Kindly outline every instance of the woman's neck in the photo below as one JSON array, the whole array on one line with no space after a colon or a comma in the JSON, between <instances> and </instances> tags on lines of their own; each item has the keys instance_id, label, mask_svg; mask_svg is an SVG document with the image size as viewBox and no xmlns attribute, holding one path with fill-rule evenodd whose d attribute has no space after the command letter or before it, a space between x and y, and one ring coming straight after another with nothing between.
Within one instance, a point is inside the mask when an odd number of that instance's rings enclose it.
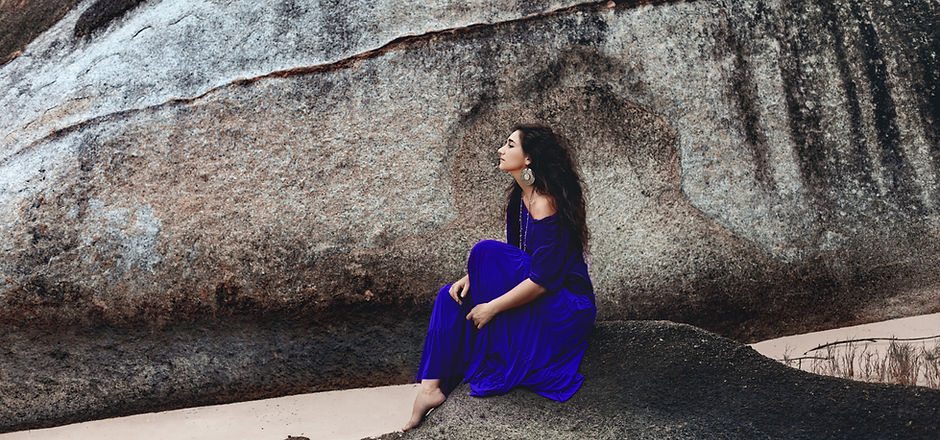
<instances>
[{"instance_id":1,"label":"woman's neck","mask_svg":"<svg viewBox=\"0 0 940 440\"><path fill-rule=\"evenodd\" d=\"M534 186L520 185L521 189L521 196L525 201L528 206L531 202L535 194L535 190Z\"/></svg>"}]
</instances>

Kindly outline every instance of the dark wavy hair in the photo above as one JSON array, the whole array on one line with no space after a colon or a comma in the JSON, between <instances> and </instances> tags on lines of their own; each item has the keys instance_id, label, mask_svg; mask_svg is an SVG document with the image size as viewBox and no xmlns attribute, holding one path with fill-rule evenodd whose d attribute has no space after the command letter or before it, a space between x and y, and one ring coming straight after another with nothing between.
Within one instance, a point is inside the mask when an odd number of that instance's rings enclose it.
<instances>
[{"instance_id":1,"label":"dark wavy hair","mask_svg":"<svg viewBox=\"0 0 940 440\"><path fill-rule=\"evenodd\" d=\"M522 151L532 160L528 166L535 176L534 188L537 193L550 196L554 201L559 220L573 233L582 250L587 250L590 234L586 224L586 202L580 172L575 153L569 146L565 138L546 125L535 123L514 124L510 133L520 130ZM522 189L514 179L508 190L509 207L521 196Z\"/></svg>"}]
</instances>

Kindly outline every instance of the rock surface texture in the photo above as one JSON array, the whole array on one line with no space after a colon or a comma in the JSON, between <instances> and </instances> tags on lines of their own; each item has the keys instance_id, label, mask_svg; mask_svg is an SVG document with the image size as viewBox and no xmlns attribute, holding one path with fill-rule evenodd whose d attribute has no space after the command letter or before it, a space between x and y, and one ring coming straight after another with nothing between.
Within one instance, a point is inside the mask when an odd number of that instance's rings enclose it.
<instances>
[{"instance_id":1,"label":"rock surface texture","mask_svg":"<svg viewBox=\"0 0 940 440\"><path fill-rule=\"evenodd\" d=\"M0 65L19 56L23 51L26 45L62 18L81 1L78 0L21 0L0 2Z\"/></svg>"},{"instance_id":2,"label":"rock surface texture","mask_svg":"<svg viewBox=\"0 0 940 440\"><path fill-rule=\"evenodd\" d=\"M494 166L495 152L512 121L538 119L556 125L577 146L591 199L589 222L594 234L591 262L602 318L669 318L747 339L819 327L938 310L938 228L937 57L931 25L939 18L935 2L737 2L670 2L644 6L594 4L488 8L417 2L413 8L385 5L216 3L169 1L143 3L79 39L73 32L84 2L0 69L6 118L0 121L0 235L2 242L0 309L6 324L80 323L143 324L205 317L223 310L318 313L342 303L428 304L437 286L458 276L473 242L501 236L502 191L509 181Z\"/></svg>"},{"instance_id":3,"label":"rock surface texture","mask_svg":"<svg viewBox=\"0 0 940 440\"><path fill-rule=\"evenodd\" d=\"M420 354L427 319L395 316L393 320L365 308L358 312L372 315L370 324L350 313L348 320L359 324L338 323L311 327L294 321L277 320L261 323L238 321L205 324L181 323L157 330L133 328L59 329L55 334L30 328L0 333L0 432L46 427L97 419L165 410L266 398L324 390L374 386L409 382L414 374L408 368Z\"/></svg>"},{"instance_id":4,"label":"rock surface texture","mask_svg":"<svg viewBox=\"0 0 940 440\"><path fill-rule=\"evenodd\" d=\"M905 439L937 439L940 435L940 391L926 388L864 383L815 375L784 366L740 344L690 326L664 322L611 321L599 324L580 368L586 378L583 387L568 401L559 403L520 388L500 396L470 397L468 385L462 385L414 431L387 434L380 439L630 439Z\"/></svg>"},{"instance_id":5,"label":"rock surface texture","mask_svg":"<svg viewBox=\"0 0 940 440\"><path fill-rule=\"evenodd\" d=\"M590 270L596 286L600 319L667 319L696 325L742 341L940 310L940 252L937 33L940 6L934 1L746 1L502 2L485 5L455 1L423 2L88 0L79 4L0 67L0 325L13 343L28 332L80 329L86 335L73 346L91 349L115 327L137 336L193 324L197 337L209 342L218 323L240 322L263 334L273 320L303 325L316 338L332 326L346 326L352 339L382 336L410 354L416 339L399 337L384 321L402 319L420 331L438 286L460 277L469 248L478 240L503 237L503 195L510 178L496 169L496 150L516 121L541 120L558 128L577 148L589 194ZM190 389L162 388L140 402L178 406ZM373 360L363 354L343 383L374 383L358 369ZM417 359L399 359L383 378L407 377ZM314 374L292 390L319 390L337 383ZM3 362L35 366L40 353L13 351ZM0 395L8 420L24 422L9 397ZM261 396L265 391L246 385L244 395Z\"/></svg>"}]
</instances>

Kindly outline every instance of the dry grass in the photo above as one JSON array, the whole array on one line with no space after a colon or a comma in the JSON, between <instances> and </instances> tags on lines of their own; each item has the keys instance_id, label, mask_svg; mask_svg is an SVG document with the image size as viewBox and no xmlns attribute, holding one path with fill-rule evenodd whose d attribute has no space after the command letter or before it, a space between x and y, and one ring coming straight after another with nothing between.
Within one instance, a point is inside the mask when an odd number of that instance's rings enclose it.
<instances>
[{"instance_id":1,"label":"dry grass","mask_svg":"<svg viewBox=\"0 0 940 440\"><path fill-rule=\"evenodd\" d=\"M870 382L891 383L909 386L924 386L940 390L940 342L934 342L933 348L929 348L922 342L918 344L905 342L895 338L880 338L890 342L884 352L870 347L873 340L863 341L854 340L831 343L806 352L803 356L791 357L788 349L781 362L791 367L798 368L818 374Z\"/></svg>"}]
</instances>

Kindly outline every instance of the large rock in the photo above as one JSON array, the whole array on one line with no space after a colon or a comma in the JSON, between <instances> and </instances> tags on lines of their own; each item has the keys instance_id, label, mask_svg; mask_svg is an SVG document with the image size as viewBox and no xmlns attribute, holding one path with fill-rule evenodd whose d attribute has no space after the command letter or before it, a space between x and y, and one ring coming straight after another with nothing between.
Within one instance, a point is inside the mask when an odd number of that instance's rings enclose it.
<instances>
[{"instance_id":1,"label":"large rock","mask_svg":"<svg viewBox=\"0 0 940 440\"><path fill-rule=\"evenodd\" d=\"M0 70L8 91L1 105L18 110L6 119L0 192L2 246L0 304L6 324L35 325L52 322L133 324L203 318L227 310L316 312L347 303L428 304L437 286L460 275L468 248L478 239L501 237L502 190L509 179L493 167L494 152L512 121L538 119L551 123L575 141L590 192L589 221L594 234L590 270L596 282L602 318L653 317L689 322L743 339L938 309L937 235L936 46L930 29L938 14L934 3L910 2L887 7L878 2L681 2L631 8L589 4L528 16L510 6L498 13L411 10L403 24L373 9L332 6L234 10L207 4L167 1L139 6L82 41L72 35L77 9ZM406 38L364 52L409 31L513 17L517 19ZM283 29L248 25L272 21ZM236 29L243 42L225 42Z\"/></svg>"},{"instance_id":2,"label":"large rock","mask_svg":"<svg viewBox=\"0 0 940 440\"><path fill-rule=\"evenodd\" d=\"M351 337L390 340L384 350L343 359L344 378L288 379L268 389L236 380L227 398L376 383L366 367L376 359L383 363L382 382L409 377L417 358L391 357L388 352L415 353L421 332L436 288L460 275L473 242L502 236L503 191L510 180L495 169L495 152L513 121L538 119L552 124L575 142L589 190L589 223L594 234L589 262L602 319L653 318L687 322L742 340L940 310L938 188L936 2L740 1L573 3L463 7L463 2L425 3L190 2L163 0L115 13L76 38L78 18L96 2L85 1L0 69L0 274L0 322L12 342L69 327L88 335L74 344L92 350L111 325L130 335L195 335L210 345L219 324L234 320L251 329L238 334L265 334L272 319L295 323L319 341L306 349L327 352L329 328L350 328ZM155 407L182 405L199 387L187 379L177 387L154 387L145 400ZM3 360L11 365L46 365L35 374L55 377L54 351L11 350ZM66 378L36 392L36 397L94 389ZM43 410L45 421L90 409L75 407ZM168 344L163 358L188 358L184 346ZM121 354L97 349L96 362L110 363ZM127 368L153 369L156 357L145 357ZM400 318L409 322L408 332L382 323ZM205 366L226 372L241 358ZM277 337L273 349L294 347Z\"/></svg>"},{"instance_id":3,"label":"large rock","mask_svg":"<svg viewBox=\"0 0 940 440\"><path fill-rule=\"evenodd\" d=\"M214 88L275 72L326 65L368 53L408 37L465 26L489 24L553 10L576 2L552 1L484 5L455 1L399 1L392 3L285 0L259 1L237 0L228 2L168 0L144 2L137 0L86 0L34 41L25 51L0 69L0 106L8 114L0 123L4 146L0 158L5 158L53 131L111 114L166 104L170 100L198 97ZM2 15L12 26L2 28L4 39L19 40L28 37L29 33L14 32L19 24L37 28L44 7L67 2L61 0L38 3L30 0Z\"/></svg>"},{"instance_id":4,"label":"large rock","mask_svg":"<svg viewBox=\"0 0 940 440\"><path fill-rule=\"evenodd\" d=\"M481 398L468 396L468 385L461 385L415 431L387 434L381 439L546 439L860 439L884 440L891 439L937 439L940 435L940 391L927 388L865 383L815 375L781 365L745 346L687 325L653 321L645 322L607 322L599 324L582 363L581 372L587 377L581 389L569 400L561 404L518 387L504 395Z\"/></svg>"}]
</instances>

